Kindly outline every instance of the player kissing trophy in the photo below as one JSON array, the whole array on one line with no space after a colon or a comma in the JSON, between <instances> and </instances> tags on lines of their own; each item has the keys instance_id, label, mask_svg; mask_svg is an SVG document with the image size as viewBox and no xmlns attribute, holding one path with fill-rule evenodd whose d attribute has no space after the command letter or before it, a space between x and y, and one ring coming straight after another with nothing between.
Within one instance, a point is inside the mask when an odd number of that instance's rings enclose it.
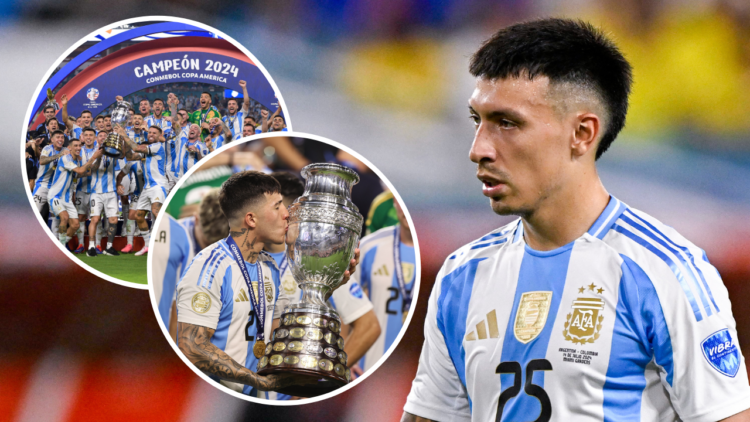
<instances>
[{"instance_id":1,"label":"player kissing trophy","mask_svg":"<svg viewBox=\"0 0 750 422\"><path fill-rule=\"evenodd\" d=\"M124 141L119 134L111 131L103 143L103 154L112 157L120 157L123 151L124 145ZM111 121L112 125L118 124L124 127L124 123L128 121L129 117L129 111L132 107L131 103L124 101L117 101L116 105L111 114Z\"/></svg>"},{"instance_id":2,"label":"player kissing trophy","mask_svg":"<svg viewBox=\"0 0 750 422\"><path fill-rule=\"evenodd\" d=\"M317 384L289 387L278 392L295 396L309 397L327 393L348 383L350 379L343 339L340 335L341 321L336 311L326 303L335 289L341 286L344 275L358 245L363 222L363 217L351 200L352 186L359 182L359 174L338 164L320 163L307 165L301 173L306 180L305 192L289 209L289 225L286 237L286 255L294 278L302 292L301 301L287 306L282 314L280 327L275 330L258 363L258 373L263 375L284 372L307 375L319 379Z\"/></svg>"}]
</instances>

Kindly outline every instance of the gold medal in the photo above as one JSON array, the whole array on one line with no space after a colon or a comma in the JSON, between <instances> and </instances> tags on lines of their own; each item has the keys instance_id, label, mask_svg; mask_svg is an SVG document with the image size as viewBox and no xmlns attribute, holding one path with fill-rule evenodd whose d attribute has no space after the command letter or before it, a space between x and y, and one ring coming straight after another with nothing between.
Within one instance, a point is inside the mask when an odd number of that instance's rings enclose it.
<instances>
[{"instance_id":1,"label":"gold medal","mask_svg":"<svg viewBox=\"0 0 750 422\"><path fill-rule=\"evenodd\" d=\"M253 353L256 358L260 359L264 354L266 348L265 341L258 339L254 345L253 349Z\"/></svg>"}]
</instances>

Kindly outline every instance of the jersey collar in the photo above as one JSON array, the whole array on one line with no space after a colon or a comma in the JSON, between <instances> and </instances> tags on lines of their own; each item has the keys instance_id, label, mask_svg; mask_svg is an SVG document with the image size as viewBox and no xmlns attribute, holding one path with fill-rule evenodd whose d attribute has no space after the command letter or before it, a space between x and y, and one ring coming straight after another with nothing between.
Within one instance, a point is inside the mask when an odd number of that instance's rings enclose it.
<instances>
[{"instance_id":1,"label":"jersey collar","mask_svg":"<svg viewBox=\"0 0 750 422\"><path fill-rule=\"evenodd\" d=\"M627 207L626 205L613 196L611 196L607 206L587 232L592 236L602 240L614 223L619 219L620 215L624 212Z\"/></svg>"}]
</instances>

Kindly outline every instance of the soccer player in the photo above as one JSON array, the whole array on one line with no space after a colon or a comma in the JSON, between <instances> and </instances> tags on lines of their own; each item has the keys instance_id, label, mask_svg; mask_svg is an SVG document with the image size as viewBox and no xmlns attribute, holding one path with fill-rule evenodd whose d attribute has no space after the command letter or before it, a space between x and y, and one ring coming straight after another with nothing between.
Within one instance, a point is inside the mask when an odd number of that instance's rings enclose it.
<instances>
[{"instance_id":1,"label":"soccer player","mask_svg":"<svg viewBox=\"0 0 750 422\"><path fill-rule=\"evenodd\" d=\"M50 119L55 118L56 112L55 106L48 105L44 107L42 112L45 118L45 121L37 126L36 131L40 133L47 131L47 125Z\"/></svg>"},{"instance_id":2,"label":"soccer player","mask_svg":"<svg viewBox=\"0 0 750 422\"><path fill-rule=\"evenodd\" d=\"M168 182L166 178L166 156L164 148L164 138L159 127L153 126L148 129L147 143L139 145L129 138L122 126L116 125L114 130L124 137L127 147L130 151L140 153L147 157L144 166L144 188L138 199L136 217L136 222L145 244L141 250L134 254L140 256L148 252L148 246L151 234L145 217L150 210L155 220L167 195Z\"/></svg>"},{"instance_id":3,"label":"soccer player","mask_svg":"<svg viewBox=\"0 0 750 422\"><path fill-rule=\"evenodd\" d=\"M178 161L177 163L178 173L181 178L184 174L206 155L208 155L209 151L205 144L200 140L201 131L200 126L196 124L190 124L189 130L187 136L182 138L181 155L177 157Z\"/></svg>"},{"instance_id":4,"label":"soccer player","mask_svg":"<svg viewBox=\"0 0 750 422\"><path fill-rule=\"evenodd\" d=\"M105 255L120 256L119 252L113 247L118 221L118 214L119 208L117 190L117 176L120 171L120 160L116 157L105 156L100 161L100 165L92 168L90 206L91 215L88 229L89 237L89 245L87 253L88 257L97 257L95 234L103 212L109 224L106 226L107 245L103 252Z\"/></svg>"},{"instance_id":5,"label":"soccer player","mask_svg":"<svg viewBox=\"0 0 750 422\"><path fill-rule=\"evenodd\" d=\"M79 222L85 222L90 211L90 196L92 189L92 183L91 176L78 176L78 182L75 188L75 203L77 210ZM83 162L87 162L95 153L99 147L96 142L94 129L88 127L84 127L81 133L83 145L80 154ZM84 230L83 228L77 233L78 239L78 246L74 253L81 253L85 251L84 240Z\"/></svg>"},{"instance_id":6,"label":"soccer player","mask_svg":"<svg viewBox=\"0 0 750 422\"><path fill-rule=\"evenodd\" d=\"M151 106L150 101L146 98L143 99L139 101L139 112L141 116L145 119L151 114Z\"/></svg>"},{"instance_id":7,"label":"soccer player","mask_svg":"<svg viewBox=\"0 0 750 422\"><path fill-rule=\"evenodd\" d=\"M250 124L249 120L251 119L246 117L245 122L243 129L242 136L243 138L252 136L255 132L256 130L254 125Z\"/></svg>"},{"instance_id":8,"label":"soccer player","mask_svg":"<svg viewBox=\"0 0 750 422\"><path fill-rule=\"evenodd\" d=\"M232 133L228 126L221 120L217 118L212 118L209 123L209 132L205 139L205 144L209 153L220 148L225 144L234 140Z\"/></svg>"},{"instance_id":9,"label":"soccer player","mask_svg":"<svg viewBox=\"0 0 750 422\"><path fill-rule=\"evenodd\" d=\"M202 128L201 138L204 138L208 134L209 126L209 120L214 117L221 118L220 112L216 107L212 105L212 98L209 92L203 92L200 97L199 104L200 102L200 108L189 115L189 123L197 124Z\"/></svg>"},{"instance_id":10,"label":"soccer player","mask_svg":"<svg viewBox=\"0 0 750 422\"><path fill-rule=\"evenodd\" d=\"M726 289L702 250L668 226L610 196L597 175L595 161L607 150L624 124L632 78L630 66L614 44L588 23L561 19L545 19L514 25L495 33L472 57L469 68L477 83L468 104L476 135L469 154L494 212L503 215L517 215L521 218L463 247L447 258L429 299L422 356L402 420L547 421L750 421L750 388Z\"/></svg>"},{"instance_id":11,"label":"soccer player","mask_svg":"<svg viewBox=\"0 0 750 422\"><path fill-rule=\"evenodd\" d=\"M52 184L57 164L57 160L64 155L69 153L67 148L63 149L64 137L63 131L54 131L50 136L51 144L46 146L42 149L39 161L39 168L34 189L32 193L33 198L39 212L41 212L48 199L48 192Z\"/></svg>"},{"instance_id":12,"label":"soccer player","mask_svg":"<svg viewBox=\"0 0 750 422\"><path fill-rule=\"evenodd\" d=\"M270 337L272 329L272 318L279 318L283 305L292 298L279 293L279 270L271 257L261 250L266 242L279 243L284 242L289 214L283 204L278 182L272 177L259 172L247 171L232 175L222 186L219 200L230 227L229 236L205 249L195 257L177 287L178 331L178 347L194 365L228 387L254 396L259 391L275 390L290 385L308 383L306 378L290 374L259 376L249 368L256 368L261 353L256 353ZM346 280L353 271L357 260L352 260L352 264L345 274ZM239 300L245 296L251 300Z\"/></svg>"},{"instance_id":13,"label":"soccer player","mask_svg":"<svg viewBox=\"0 0 750 422\"><path fill-rule=\"evenodd\" d=\"M113 130L112 124L111 121L111 117L110 115L106 115L105 117L104 115L104 122L103 120L104 129L107 133L111 133Z\"/></svg>"},{"instance_id":14,"label":"soccer player","mask_svg":"<svg viewBox=\"0 0 750 422\"><path fill-rule=\"evenodd\" d=\"M119 252L126 253L130 253L133 248L134 237L137 227L134 222L137 220L137 209L138 199L143 189L144 183L143 160L139 159L131 159L126 162L117 177L117 191L121 198L122 204L123 222L127 245ZM132 203L133 207L129 207Z\"/></svg>"},{"instance_id":15,"label":"soccer player","mask_svg":"<svg viewBox=\"0 0 750 422\"><path fill-rule=\"evenodd\" d=\"M347 356L347 362L350 367L355 365L377 340L381 333L381 329L371 301L364 295L359 283L351 278L347 283L334 290L330 299L331 305L337 310L342 321L347 327L342 327L342 333L345 337L345 352ZM289 268L286 253L286 243L267 243L264 248L274 259L280 271L281 290L293 297L295 302L300 302L302 298L302 293ZM284 206L288 208L304 193L304 183L295 175L288 172L281 171L270 174L279 182ZM292 396L281 394L269 394L269 399L290 400Z\"/></svg>"},{"instance_id":16,"label":"soccer player","mask_svg":"<svg viewBox=\"0 0 750 422\"><path fill-rule=\"evenodd\" d=\"M247 116L250 105L250 98L247 90L246 81L240 79L239 84L243 92L243 102L241 110L240 109L238 100L235 98L231 98L227 100L227 114L221 119L229 129L233 140L239 140L242 136L245 118ZM219 148L221 146L215 146L215 148Z\"/></svg>"},{"instance_id":17,"label":"soccer player","mask_svg":"<svg viewBox=\"0 0 750 422\"><path fill-rule=\"evenodd\" d=\"M153 126L158 126L164 131L171 127L171 123L170 119L165 119L172 114L168 111L165 111L165 106L164 101L160 98L158 98L153 101L152 106L153 113L148 116L144 118L144 120L148 127Z\"/></svg>"},{"instance_id":18,"label":"soccer player","mask_svg":"<svg viewBox=\"0 0 750 422\"><path fill-rule=\"evenodd\" d=\"M411 305L416 272L415 255L412 237L408 221L398 202L394 201L399 224L381 229L361 239L360 247L363 258L359 269L352 280L358 281L365 293L373 304L382 332L374 344L367 352L359 365L365 372L373 367L393 343L401 330Z\"/></svg>"},{"instance_id":19,"label":"soccer player","mask_svg":"<svg viewBox=\"0 0 750 422\"><path fill-rule=\"evenodd\" d=\"M73 187L76 177L88 175L93 167L98 164L102 155L101 148L95 152L85 165L82 162L80 154L81 148L81 142L77 139L73 139L70 144L69 152L62 156L54 174L52 185L49 190L49 202L51 211L60 219L58 237L63 246L67 244L79 227L78 213L73 203L74 198Z\"/></svg>"},{"instance_id":20,"label":"soccer player","mask_svg":"<svg viewBox=\"0 0 750 422\"><path fill-rule=\"evenodd\" d=\"M97 135L102 132L106 132L105 127L104 120L104 116L100 115L98 116L97 116L94 123L95 125L95 130L97 131Z\"/></svg>"}]
</instances>

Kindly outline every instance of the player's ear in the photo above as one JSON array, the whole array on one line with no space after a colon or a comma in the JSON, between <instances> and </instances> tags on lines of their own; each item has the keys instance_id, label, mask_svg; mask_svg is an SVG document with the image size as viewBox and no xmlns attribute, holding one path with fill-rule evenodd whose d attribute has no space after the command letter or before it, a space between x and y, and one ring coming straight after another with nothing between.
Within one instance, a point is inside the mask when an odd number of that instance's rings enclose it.
<instances>
[{"instance_id":1,"label":"player's ear","mask_svg":"<svg viewBox=\"0 0 750 422\"><path fill-rule=\"evenodd\" d=\"M600 134L602 121L596 114L588 112L578 115L576 119L576 125L571 145L572 153L574 157L580 157L585 155L589 152L595 152L596 147Z\"/></svg>"},{"instance_id":2,"label":"player's ear","mask_svg":"<svg viewBox=\"0 0 750 422\"><path fill-rule=\"evenodd\" d=\"M253 212L249 212L245 214L245 221L244 221L251 229L255 229L257 225L257 215Z\"/></svg>"}]
</instances>

